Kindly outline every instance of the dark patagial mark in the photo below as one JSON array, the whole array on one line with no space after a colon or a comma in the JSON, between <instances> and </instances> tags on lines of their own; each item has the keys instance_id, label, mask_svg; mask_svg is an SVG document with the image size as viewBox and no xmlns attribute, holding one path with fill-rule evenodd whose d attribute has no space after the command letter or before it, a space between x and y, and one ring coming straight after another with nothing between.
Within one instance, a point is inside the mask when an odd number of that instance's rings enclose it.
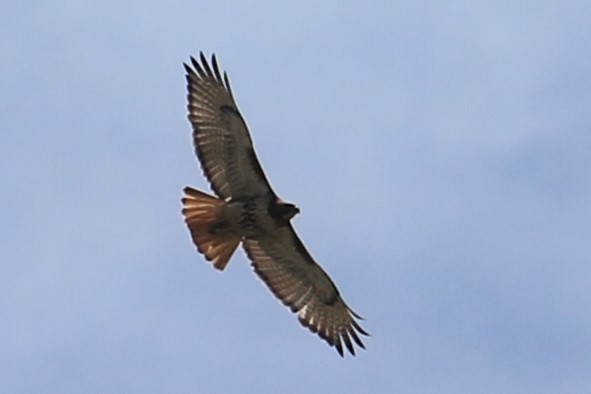
<instances>
[{"instance_id":1,"label":"dark patagial mark","mask_svg":"<svg viewBox=\"0 0 591 394\"><path fill-rule=\"evenodd\" d=\"M249 147L247 148L246 149L246 154L250 162L252 168L259 178L260 179L264 182L268 184L268 181L267 181L263 170L259 162L253 149ZM271 187L269 184L269 189L271 189Z\"/></svg>"},{"instance_id":2,"label":"dark patagial mark","mask_svg":"<svg viewBox=\"0 0 591 394\"><path fill-rule=\"evenodd\" d=\"M237 109L235 107L228 105L221 105L219 108L221 112L228 114L232 114L237 116L241 116Z\"/></svg>"},{"instance_id":3,"label":"dark patagial mark","mask_svg":"<svg viewBox=\"0 0 591 394\"><path fill-rule=\"evenodd\" d=\"M334 291L331 293L329 298L324 300L323 301L324 304L328 306L333 306L337 301L340 297L339 298L339 293L335 285L333 284Z\"/></svg>"}]
</instances>

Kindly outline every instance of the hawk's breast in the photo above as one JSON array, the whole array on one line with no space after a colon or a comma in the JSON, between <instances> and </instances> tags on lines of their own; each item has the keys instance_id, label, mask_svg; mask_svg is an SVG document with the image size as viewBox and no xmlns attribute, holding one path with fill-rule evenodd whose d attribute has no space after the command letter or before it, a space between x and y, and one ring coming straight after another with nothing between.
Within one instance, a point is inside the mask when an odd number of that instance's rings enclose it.
<instances>
[{"instance_id":1,"label":"hawk's breast","mask_svg":"<svg viewBox=\"0 0 591 394\"><path fill-rule=\"evenodd\" d=\"M235 232L247 237L257 237L270 232L277 228L275 220L268 212L269 198L265 197L251 197L238 200L230 201L227 205L226 214L225 218L230 228L234 229Z\"/></svg>"}]
</instances>

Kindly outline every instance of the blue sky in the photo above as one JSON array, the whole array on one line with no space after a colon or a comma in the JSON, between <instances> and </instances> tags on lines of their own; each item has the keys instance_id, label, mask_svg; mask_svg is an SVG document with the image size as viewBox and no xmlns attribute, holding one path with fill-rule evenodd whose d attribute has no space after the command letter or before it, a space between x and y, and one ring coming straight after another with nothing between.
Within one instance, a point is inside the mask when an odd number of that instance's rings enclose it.
<instances>
[{"instance_id":1,"label":"blue sky","mask_svg":"<svg viewBox=\"0 0 591 394\"><path fill-rule=\"evenodd\" d=\"M0 4L0 123L1 213L0 254L0 393L30 393L385 392L408 393L585 393L591 386L591 241L591 169L589 158L591 147L591 4L585 1L385 2L225 2L8 1ZM365 352L344 359L298 324L255 276L241 251L223 274L214 271L194 249L180 214L181 188L188 185L208 190L193 154L185 106L185 82L181 63L202 50L215 53L229 74L238 104L250 127L260 159L277 193L303 209L294 224L313 255L335 280L348 303L365 318L364 327L372 333Z\"/></svg>"}]
</instances>

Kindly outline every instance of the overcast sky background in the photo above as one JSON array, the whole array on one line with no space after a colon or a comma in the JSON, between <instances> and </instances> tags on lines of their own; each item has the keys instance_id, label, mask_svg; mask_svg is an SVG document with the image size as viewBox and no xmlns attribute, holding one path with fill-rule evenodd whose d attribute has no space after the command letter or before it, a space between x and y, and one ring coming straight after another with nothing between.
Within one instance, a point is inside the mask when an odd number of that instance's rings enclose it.
<instances>
[{"instance_id":1,"label":"overcast sky background","mask_svg":"<svg viewBox=\"0 0 591 394\"><path fill-rule=\"evenodd\" d=\"M328 2L229 2L9 1L0 3L0 217L0 393L261 393L332 392L449 393L588 393L591 379L591 8L589 1ZM181 188L187 185L209 190L194 157L186 113L183 61L202 50L217 53L222 68L228 71L238 104L250 127L260 159L278 195L302 208L294 223L309 250L334 279L347 302L365 318L367 351L344 359L301 326L255 276L240 250L224 273L215 272L194 249L180 214Z\"/></svg>"}]
</instances>

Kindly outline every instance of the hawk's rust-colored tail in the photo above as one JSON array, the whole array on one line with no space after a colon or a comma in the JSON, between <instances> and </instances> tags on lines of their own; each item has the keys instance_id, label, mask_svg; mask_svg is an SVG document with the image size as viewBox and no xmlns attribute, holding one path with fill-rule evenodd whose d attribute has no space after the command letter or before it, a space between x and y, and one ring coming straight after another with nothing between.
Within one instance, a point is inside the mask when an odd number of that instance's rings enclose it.
<instances>
[{"instance_id":1,"label":"hawk's rust-colored tail","mask_svg":"<svg viewBox=\"0 0 591 394\"><path fill-rule=\"evenodd\" d=\"M225 202L222 200L199 191L190 187L185 187L184 192L184 196L181 201L183 205L182 213L198 251L204 255L208 261L211 261L216 269L223 270L226 266L242 238L223 229L223 219Z\"/></svg>"}]
</instances>

